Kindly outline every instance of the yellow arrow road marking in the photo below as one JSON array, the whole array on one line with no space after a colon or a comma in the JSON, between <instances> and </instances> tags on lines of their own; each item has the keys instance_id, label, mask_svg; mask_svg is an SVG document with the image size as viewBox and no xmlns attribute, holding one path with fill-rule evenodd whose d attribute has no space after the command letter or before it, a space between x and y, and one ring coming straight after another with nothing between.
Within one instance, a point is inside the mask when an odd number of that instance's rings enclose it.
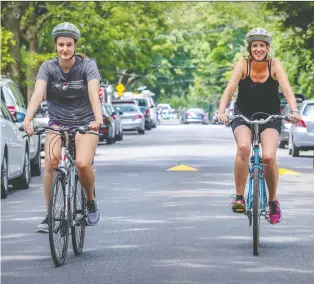
<instances>
[{"instance_id":1,"label":"yellow arrow road marking","mask_svg":"<svg viewBox=\"0 0 314 284\"><path fill-rule=\"evenodd\" d=\"M198 171L198 169L188 166L184 165L177 165L179 166L175 166L169 169L166 170L168 171Z\"/></svg>"},{"instance_id":2,"label":"yellow arrow road marking","mask_svg":"<svg viewBox=\"0 0 314 284\"><path fill-rule=\"evenodd\" d=\"M300 173L290 170L284 168L280 168L278 172L279 172L279 175L283 174L287 175L291 175L300 176Z\"/></svg>"}]
</instances>

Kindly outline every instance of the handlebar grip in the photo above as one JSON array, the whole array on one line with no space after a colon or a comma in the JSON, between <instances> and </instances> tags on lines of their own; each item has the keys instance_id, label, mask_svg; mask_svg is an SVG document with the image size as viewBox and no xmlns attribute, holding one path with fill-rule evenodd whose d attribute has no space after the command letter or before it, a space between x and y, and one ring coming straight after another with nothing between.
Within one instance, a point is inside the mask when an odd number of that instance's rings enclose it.
<instances>
[{"instance_id":1,"label":"handlebar grip","mask_svg":"<svg viewBox=\"0 0 314 284\"><path fill-rule=\"evenodd\" d=\"M18 127L19 131L24 131L23 125L22 125Z\"/></svg>"}]
</instances>

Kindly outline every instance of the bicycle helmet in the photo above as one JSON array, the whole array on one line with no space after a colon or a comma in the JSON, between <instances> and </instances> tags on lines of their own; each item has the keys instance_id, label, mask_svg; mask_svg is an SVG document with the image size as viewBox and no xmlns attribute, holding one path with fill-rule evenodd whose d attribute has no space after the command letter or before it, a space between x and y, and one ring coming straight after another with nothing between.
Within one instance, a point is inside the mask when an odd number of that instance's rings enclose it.
<instances>
[{"instance_id":1,"label":"bicycle helmet","mask_svg":"<svg viewBox=\"0 0 314 284\"><path fill-rule=\"evenodd\" d=\"M249 31L246 37L246 40L248 44L251 44L253 40L254 41L259 41L257 40L263 41L269 44L271 44L272 40L271 34L265 29L263 28L257 27L259 28L255 28Z\"/></svg>"},{"instance_id":2,"label":"bicycle helmet","mask_svg":"<svg viewBox=\"0 0 314 284\"><path fill-rule=\"evenodd\" d=\"M57 25L53 30L51 34L55 42L58 37L70 37L77 41L79 40L81 35L79 30L75 25L68 22L64 22Z\"/></svg>"}]
</instances>

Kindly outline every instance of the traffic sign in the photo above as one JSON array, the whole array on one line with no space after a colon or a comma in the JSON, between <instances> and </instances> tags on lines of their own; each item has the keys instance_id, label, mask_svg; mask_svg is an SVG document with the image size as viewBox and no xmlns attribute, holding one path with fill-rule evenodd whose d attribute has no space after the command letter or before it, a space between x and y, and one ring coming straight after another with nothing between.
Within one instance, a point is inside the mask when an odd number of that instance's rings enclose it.
<instances>
[{"instance_id":1,"label":"traffic sign","mask_svg":"<svg viewBox=\"0 0 314 284\"><path fill-rule=\"evenodd\" d=\"M126 88L125 87L122 83L120 83L116 86L115 90L116 89L119 95L120 96L121 96L123 92L124 92Z\"/></svg>"}]
</instances>

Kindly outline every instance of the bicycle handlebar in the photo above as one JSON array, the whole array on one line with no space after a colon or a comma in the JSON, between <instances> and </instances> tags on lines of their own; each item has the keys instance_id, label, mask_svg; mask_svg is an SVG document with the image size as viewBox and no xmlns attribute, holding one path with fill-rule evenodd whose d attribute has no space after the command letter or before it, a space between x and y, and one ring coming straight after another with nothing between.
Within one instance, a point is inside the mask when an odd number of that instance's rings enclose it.
<instances>
[{"instance_id":1,"label":"bicycle handlebar","mask_svg":"<svg viewBox=\"0 0 314 284\"><path fill-rule=\"evenodd\" d=\"M81 134L85 134L90 130L88 125L84 125L76 128L65 129L65 128L56 129L50 126L46 126L36 127L34 129L34 133L38 135L42 134L43 133L47 130L49 130L56 131L60 133L62 131L68 131L66 132L73 131L78 132ZM20 132L21 131L24 131L23 125L19 127ZM99 136L99 134L92 132L89 134L93 134ZM99 128L101 131L101 129L106 126L100 126ZM27 134L22 137L24 137L28 136Z\"/></svg>"},{"instance_id":2,"label":"bicycle handlebar","mask_svg":"<svg viewBox=\"0 0 314 284\"><path fill-rule=\"evenodd\" d=\"M271 115L266 119L251 120L246 117L242 115L236 115L234 116L228 117L228 121L231 122L237 118L241 118L246 122L250 124L260 124L260 125L268 123L269 121L278 119L285 120L289 121L290 120L290 116L275 115Z\"/></svg>"}]
</instances>

